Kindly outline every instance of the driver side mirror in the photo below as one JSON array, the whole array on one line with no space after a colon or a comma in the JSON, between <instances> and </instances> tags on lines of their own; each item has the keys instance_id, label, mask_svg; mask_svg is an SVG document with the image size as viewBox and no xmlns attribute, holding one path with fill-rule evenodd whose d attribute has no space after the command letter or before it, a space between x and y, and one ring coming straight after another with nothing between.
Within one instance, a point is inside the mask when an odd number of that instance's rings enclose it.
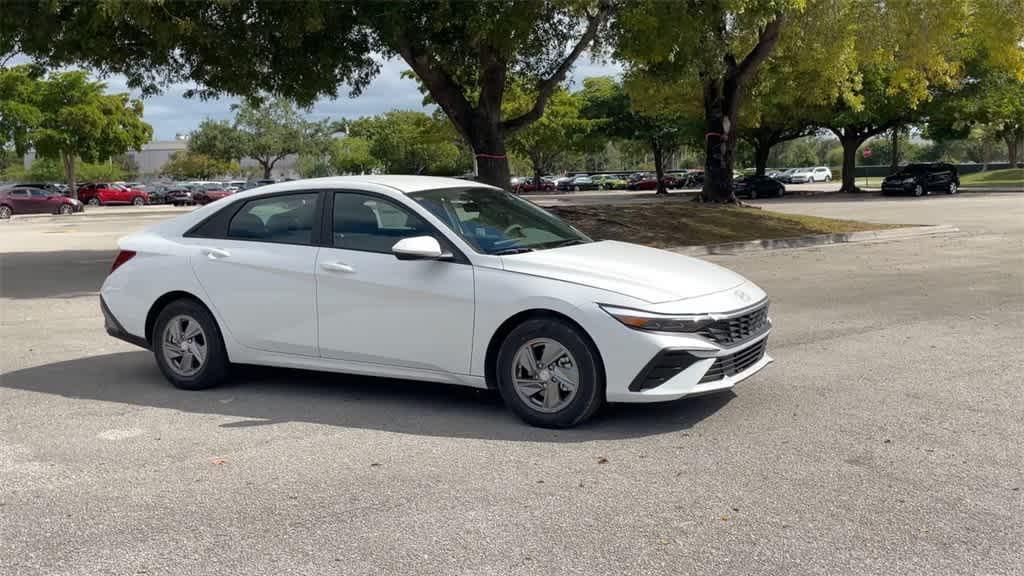
<instances>
[{"instance_id":1,"label":"driver side mirror","mask_svg":"<svg viewBox=\"0 0 1024 576\"><path fill-rule=\"evenodd\" d=\"M433 237L427 235L405 238L397 242L392 248L392 253L400 260L447 260L453 257L451 253L444 252L438 240Z\"/></svg>"}]
</instances>

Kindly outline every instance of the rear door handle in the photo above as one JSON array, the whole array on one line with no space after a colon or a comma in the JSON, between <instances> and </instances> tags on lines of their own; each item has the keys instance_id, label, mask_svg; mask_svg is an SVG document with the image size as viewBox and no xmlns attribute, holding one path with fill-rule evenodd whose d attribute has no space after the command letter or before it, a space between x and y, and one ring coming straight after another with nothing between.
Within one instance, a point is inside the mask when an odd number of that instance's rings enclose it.
<instances>
[{"instance_id":1,"label":"rear door handle","mask_svg":"<svg viewBox=\"0 0 1024 576\"><path fill-rule=\"evenodd\" d=\"M342 262L321 262L321 268L328 271L351 273L355 271L353 267Z\"/></svg>"},{"instance_id":2,"label":"rear door handle","mask_svg":"<svg viewBox=\"0 0 1024 576\"><path fill-rule=\"evenodd\" d=\"M203 248L202 251L210 260L215 260L230 257L230 252L226 250L222 249L214 248Z\"/></svg>"}]
</instances>

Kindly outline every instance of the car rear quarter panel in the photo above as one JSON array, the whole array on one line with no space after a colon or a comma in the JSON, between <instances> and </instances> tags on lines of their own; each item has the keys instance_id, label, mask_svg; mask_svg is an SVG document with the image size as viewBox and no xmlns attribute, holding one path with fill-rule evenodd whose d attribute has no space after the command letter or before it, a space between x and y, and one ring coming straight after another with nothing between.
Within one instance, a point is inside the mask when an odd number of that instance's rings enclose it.
<instances>
[{"instance_id":1,"label":"car rear quarter panel","mask_svg":"<svg viewBox=\"0 0 1024 576\"><path fill-rule=\"evenodd\" d=\"M214 315L220 326L230 353L234 340L226 331L224 324L210 305L207 296L198 282L189 262L191 247L182 245L152 233L139 233L122 239L119 243L121 250L134 250L137 254L108 276L101 287L101 295L114 316L130 334L145 338L147 316L154 303L164 295L173 292L183 292L193 296L205 304Z\"/></svg>"}]
</instances>

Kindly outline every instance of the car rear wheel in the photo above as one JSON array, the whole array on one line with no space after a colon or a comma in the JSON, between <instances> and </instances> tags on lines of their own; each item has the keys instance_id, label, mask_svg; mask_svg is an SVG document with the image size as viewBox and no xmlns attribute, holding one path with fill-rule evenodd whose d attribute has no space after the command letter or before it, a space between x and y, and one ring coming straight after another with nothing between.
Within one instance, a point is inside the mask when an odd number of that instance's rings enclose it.
<instances>
[{"instance_id":1,"label":"car rear wheel","mask_svg":"<svg viewBox=\"0 0 1024 576\"><path fill-rule=\"evenodd\" d=\"M58 213L62 215L69 215L73 213L73 207L68 204L63 204L58 208Z\"/></svg>"},{"instance_id":2,"label":"car rear wheel","mask_svg":"<svg viewBox=\"0 0 1024 576\"><path fill-rule=\"evenodd\" d=\"M93 206L99 206L101 203L98 197L92 197L86 202L90 205Z\"/></svg>"},{"instance_id":3,"label":"car rear wheel","mask_svg":"<svg viewBox=\"0 0 1024 576\"><path fill-rule=\"evenodd\" d=\"M957 193L958 191L958 186L956 182L950 182L948 189L948 193L952 195Z\"/></svg>"},{"instance_id":4,"label":"car rear wheel","mask_svg":"<svg viewBox=\"0 0 1024 576\"><path fill-rule=\"evenodd\" d=\"M749 199L754 200L758 198L758 195L756 189L751 189L749 193Z\"/></svg>"},{"instance_id":5,"label":"car rear wheel","mask_svg":"<svg viewBox=\"0 0 1024 576\"><path fill-rule=\"evenodd\" d=\"M784 196L785 192L785 187L780 185L777 189L777 191L776 196L780 198Z\"/></svg>"},{"instance_id":6,"label":"car rear wheel","mask_svg":"<svg viewBox=\"0 0 1024 576\"><path fill-rule=\"evenodd\" d=\"M0 219L9 219L12 215L13 211L9 206L4 205L0 207Z\"/></svg>"},{"instance_id":7,"label":"car rear wheel","mask_svg":"<svg viewBox=\"0 0 1024 576\"><path fill-rule=\"evenodd\" d=\"M922 185L920 184L916 184L913 191L914 195L914 196L919 197L924 195L924 189Z\"/></svg>"},{"instance_id":8,"label":"car rear wheel","mask_svg":"<svg viewBox=\"0 0 1024 576\"><path fill-rule=\"evenodd\" d=\"M166 378L176 387L189 390L199 390L216 386L226 378L229 364L221 335L215 320L206 308L194 300L183 299L171 302L160 313L155 324L152 337L152 346L158 365Z\"/></svg>"},{"instance_id":9,"label":"car rear wheel","mask_svg":"<svg viewBox=\"0 0 1024 576\"><path fill-rule=\"evenodd\" d=\"M499 350L497 362L497 386L506 405L521 418L531 425L548 428L565 428L574 426L590 418L604 402L603 377L598 366L598 357L592 346L576 328L561 320L549 318L530 319L517 327L506 337Z\"/></svg>"}]
</instances>

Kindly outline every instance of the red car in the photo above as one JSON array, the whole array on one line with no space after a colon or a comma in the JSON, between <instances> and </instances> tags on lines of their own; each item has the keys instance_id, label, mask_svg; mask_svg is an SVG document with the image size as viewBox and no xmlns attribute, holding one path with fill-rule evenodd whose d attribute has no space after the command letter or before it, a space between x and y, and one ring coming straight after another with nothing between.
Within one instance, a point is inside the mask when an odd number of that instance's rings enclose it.
<instances>
[{"instance_id":1,"label":"red car","mask_svg":"<svg viewBox=\"0 0 1024 576\"><path fill-rule=\"evenodd\" d=\"M43 189L26 187L15 187L0 191L0 219L7 219L16 214L45 213L69 215L73 213L82 211L82 204L76 200L64 196L57 192Z\"/></svg>"},{"instance_id":2,"label":"red car","mask_svg":"<svg viewBox=\"0 0 1024 576\"><path fill-rule=\"evenodd\" d=\"M109 183L94 183L81 186L77 192L78 199L82 202L92 205L119 204L129 204L140 206L148 204L148 194L144 191L133 189L124 185Z\"/></svg>"},{"instance_id":3,"label":"red car","mask_svg":"<svg viewBox=\"0 0 1024 576\"><path fill-rule=\"evenodd\" d=\"M555 184L549 180L541 179L540 181L540 185L538 186L533 178L520 180L515 186L513 190L517 193L526 193L540 191L555 191Z\"/></svg>"},{"instance_id":4,"label":"red car","mask_svg":"<svg viewBox=\"0 0 1024 576\"><path fill-rule=\"evenodd\" d=\"M632 181L627 185L627 189L632 190L657 190L657 179L653 174L640 179ZM674 176L666 175L662 179L666 189L674 189L682 187L682 181L678 178Z\"/></svg>"},{"instance_id":5,"label":"red car","mask_svg":"<svg viewBox=\"0 0 1024 576\"><path fill-rule=\"evenodd\" d=\"M204 205L219 199L232 195L234 192L218 188L213 188L209 189L200 189L193 192L193 201L197 204Z\"/></svg>"}]
</instances>

